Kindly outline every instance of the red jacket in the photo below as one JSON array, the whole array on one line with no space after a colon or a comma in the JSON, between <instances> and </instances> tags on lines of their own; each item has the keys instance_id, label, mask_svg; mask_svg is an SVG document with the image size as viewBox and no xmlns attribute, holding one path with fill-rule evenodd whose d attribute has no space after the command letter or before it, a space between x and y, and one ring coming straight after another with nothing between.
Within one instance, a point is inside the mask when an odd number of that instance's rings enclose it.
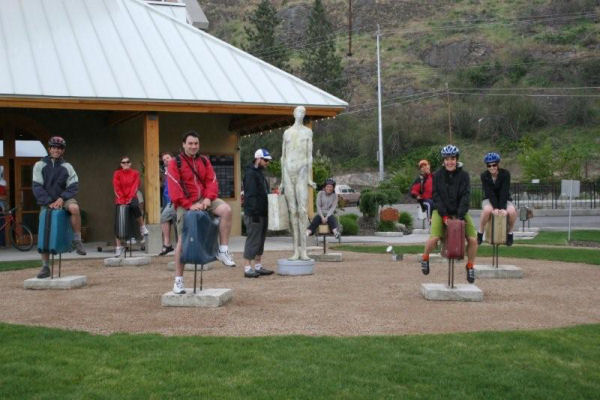
<instances>
[{"instance_id":1,"label":"red jacket","mask_svg":"<svg viewBox=\"0 0 600 400\"><path fill-rule=\"evenodd\" d=\"M116 198L115 199L115 203L121 205L129 204L135 196L140 184L140 175L138 171L134 169L119 169L114 172L113 179L113 186Z\"/></svg>"},{"instance_id":2,"label":"red jacket","mask_svg":"<svg viewBox=\"0 0 600 400\"><path fill-rule=\"evenodd\" d=\"M415 198L420 195L422 199L432 199L433 195L433 188L432 181L433 183L433 178L432 174L428 174L424 176L420 175L415 180L411 188L411 195Z\"/></svg>"},{"instance_id":3,"label":"red jacket","mask_svg":"<svg viewBox=\"0 0 600 400\"><path fill-rule=\"evenodd\" d=\"M214 201L218 196L218 184L215 173L211 164L207 157L200 155L194 158L189 157L182 153L178 156L181 161L179 166L176 158L168 164L168 191L172 202L176 207L182 207L187 210L196 202L204 197ZM182 183L186 189L182 188Z\"/></svg>"}]
</instances>

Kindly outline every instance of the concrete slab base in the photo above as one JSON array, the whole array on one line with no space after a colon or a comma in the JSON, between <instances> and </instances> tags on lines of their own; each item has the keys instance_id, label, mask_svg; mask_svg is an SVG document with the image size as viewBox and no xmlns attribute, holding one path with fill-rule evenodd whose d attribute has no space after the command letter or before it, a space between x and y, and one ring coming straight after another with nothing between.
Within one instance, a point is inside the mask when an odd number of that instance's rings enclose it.
<instances>
[{"instance_id":1,"label":"concrete slab base","mask_svg":"<svg viewBox=\"0 0 600 400\"><path fill-rule=\"evenodd\" d=\"M403 259L403 254L392 254L392 261L402 261Z\"/></svg>"},{"instance_id":2,"label":"concrete slab base","mask_svg":"<svg viewBox=\"0 0 600 400\"><path fill-rule=\"evenodd\" d=\"M167 307L219 307L229 302L233 297L233 290L224 288L215 288L203 289L201 292L197 287L197 292L193 294L193 288L186 288L186 294L174 294L171 290L161 296L161 305Z\"/></svg>"},{"instance_id":3,"label":"concrete slab base","mask_svg":"<svg viewBox=\"0 0 600 400\"><path fill-rule=\"evenodd\" d=\"M87 282L87 276L76 276L64 276L60 278L56 277L52 279L48 278L41 279L35 278L28 279L24 281L24 289L45 290L55 290L73 289L82 287L86 286Z\"/></svg>"},{"instance_id":4,"label":"concrete slab base","mask_svg":"<svg viewBox=\"0 0 600 400\"><path fill-rule=\"evenodd\" d=\"M205 264L203 267L200 265L197 266L197 270L200 271L202 267L203 271L205 271L212 270L216 264L216 262L211 262L213 263ZM167 268L170 272L175 270L175 261L172 261L168 263ZM184 269L184 271L194 271L194 264L185 264Z\"/></svg>"},{"instance_id":5,"label":"concrete slab base","mask_svg":"<svg viewBox=\"0 0 600 400\"><path fill-rule=\"evenodd\" d=\"M447 259L442 257L441 254L437 253L430 253L429 258L430 265L432 263L447 263ZM418 254L417 255L417 262L421 263L422 253Z\"/></svg>"},{"instance_id":6,"label":"concrete slab base","mask_svg":"<svg viewBox=\"0 0 600 400\"><path fill-rule=\"evenodd\" d=\"M292 261L285 259L279 259L277 262L277 274L282 275L309 275L314 273L314 266L315 262L313 259L309 260L298 260Z\"/></svg>"},{"instance_id":7,"label":"concrete slab base","mask_svg":"<svg viewBox=\"0 0 600 400\"><path fill-rule=\"evenodd\" d=\"M497 268L491 265L481 264L477 264L474 266L476 278L485 278L508 279L519 279L523 277L523 273L522 269L514 265L504 265L500 264Z\"/></svg>"},{"instance_id":8,"label":"concrete slab base","mask_svg":"<svg viewBox=\"0 0 600 400\"><path fill-rule=\"evenodd\" d=\"M318 262L342 262L343 258L342 253L333 252L329 252L324 254L322 253L313 253L309 254L309 257L314 260Z\"/></svg>"},{"instance_id":9,"label":"concrete slab base","mask_svg":"<svg viewBox=\"0 0 600 400\"><path fill-rule=\"evenodd\" d=\"M427 300L442 301L470 301L479 302L483 300L483 293L477 286L470 284L458 284L453 288L448 288L445 284L425 283L421 285L421 293Z\"/></svg>"},{"instance_id":10,"label":"concrete slab base","mask_svg":"<svg viewBox=\"0 0 600 400\"><path fill-rule=\"evenodd\" d=\"M418 229L412 229L412 234L428 234L430 233L429 229L416 228Z\"/></svg>"},{"instance_id":11,"label":"concrete slab base","mask_svg":"<svg viewBox=\"0 0 600 400\"><path fill-rule=\"evenodd\" d=\"M150 264L151 260L150 256L142 256L138 257L126 257L128 258L120 257L112 257L104 259L104 265L108 267L134 266L139 266L146 265Z\"/></svg>"}]
</instances>

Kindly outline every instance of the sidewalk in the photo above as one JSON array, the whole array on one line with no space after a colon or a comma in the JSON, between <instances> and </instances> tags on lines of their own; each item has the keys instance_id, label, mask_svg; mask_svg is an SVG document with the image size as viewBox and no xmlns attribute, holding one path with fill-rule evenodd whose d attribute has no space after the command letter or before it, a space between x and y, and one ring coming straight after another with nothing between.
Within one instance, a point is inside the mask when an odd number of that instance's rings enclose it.
<instances>
[{"instance_id":1,"label":"sidewalk","mask_svg":"<svg viewBox=\"0 0 600 400\"><path fill-rule=\"evenodd\" d=\"M342 237L342 244L372 243L391 244L420 244L424 243L428 236L427 234L412 234L399 237L359 236L352 236ZM68 260L77 259L100 259L112 257L113 253L108 251L98 252L97 250L98 246L106 247L106 242L90 242L84 244L87 252L87 256L79 256L74 252L62 254L62 259ZM0 261L36 260L40 258L39 254L35 248L27 252L21 252L11 247L0 249ZM291 236L276 236L274 237L267 237L265 244L265 251L293 251L292 239ZM243 252L245 237L241 236L236 236L231 238L230 245L230 250L235 253L239 253ZM322 249L322 244L318 247L313 236L307 240L307 245L310 250ZM327 237L329 244L337 244L337 240L332 237ZM134 251L131 255L136 256L148 255L147 253ZM170 253L165 259L171 258L174 253ZM157 256L157 254L149 254L153 256ZM54 259L59 259L56 255Z\"/></svg>"}]
</instances>

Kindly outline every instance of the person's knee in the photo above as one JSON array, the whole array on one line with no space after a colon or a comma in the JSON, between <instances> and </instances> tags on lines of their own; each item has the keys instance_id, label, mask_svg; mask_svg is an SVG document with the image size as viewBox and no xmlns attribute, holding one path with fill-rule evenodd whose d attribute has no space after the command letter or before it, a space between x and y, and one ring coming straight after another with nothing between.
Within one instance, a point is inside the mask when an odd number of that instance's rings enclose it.
<instances>
[{"instance_id":1,"label":"person's knee","mask_svg":"<svg viewBox=\"0 0 600 400\"><path fill-rule=\"evenodd\" d=\"M488 215L489 214L493 212L493 207L490 205L485 205L482 210L482 214Z\"/></svg>"},{"instance_id":2,"label":"person's knee","mask_svg":"<svg viewBox=\"0 0 600 400\"><path fill-rule=\"evenodd\" d=\"M468 237L467 240L469 246L473 246L471 245L477 246L477 242L476 238L472 237Z\"/></svg>"},{"instance_id":3,"label":"person's knee","mask_svg":"<svg viewBox=\"0 0 600 400\"><path fill-rule=\"evenodd\" d=\"M227 218L232 216L232 210L229 204L225 203L220 205L215 209L214 213L219 216L223 218Z\"/></svg>"},{"instance_id":4,"label":"person's knee","mask_svg":"<svg viewBox=\"0 0 600 400\"><path fill-rule=\"evenodd\" d=\"M78 215L80 212L80 210L78 204L73 204L73 203L68 205L68 210L70 214L74 215Z\"/></svg>"}]
</instances>

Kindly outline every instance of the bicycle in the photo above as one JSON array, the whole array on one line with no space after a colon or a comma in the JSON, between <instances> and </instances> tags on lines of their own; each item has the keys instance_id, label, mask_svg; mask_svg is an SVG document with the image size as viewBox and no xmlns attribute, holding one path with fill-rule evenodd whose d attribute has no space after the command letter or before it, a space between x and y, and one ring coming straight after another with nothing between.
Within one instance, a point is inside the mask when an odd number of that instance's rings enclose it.
<instances>
[{"instance_id":1,"label":"bicycle","mask_svg":"<svg viewBox=\"0 0 600 400\"><path fill-rule=\"evenodd\" d=\"M0 219L4 218L4 224L0 227L0 231L5 230L9 230L9 239L11 242L12 246L21 251L27 251L31 249L34 244L32 231L28 226L17 222L15 216L16 207L3 214L0 214Z\"/></svg>"}]
</instances>

